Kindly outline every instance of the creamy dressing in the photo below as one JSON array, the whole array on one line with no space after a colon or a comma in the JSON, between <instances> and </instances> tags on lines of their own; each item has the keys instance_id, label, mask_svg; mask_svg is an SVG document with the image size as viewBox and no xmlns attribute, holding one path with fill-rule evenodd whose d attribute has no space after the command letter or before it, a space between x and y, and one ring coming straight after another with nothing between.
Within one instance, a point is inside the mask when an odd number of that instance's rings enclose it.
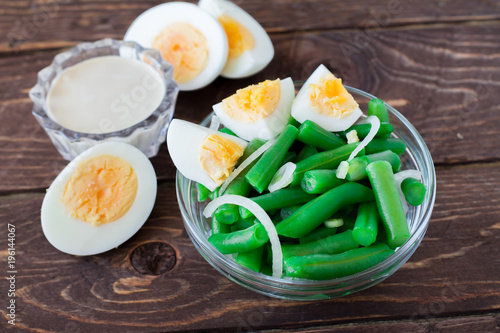
<instances>
[{"instance_id":1,"label":"creamy dressing","mask_svg":"<svg viewBox=\"0 0 500 333\"><path fill-rule=\"evenodd\" d=\"M145 119L154 112L161 103L165 93L165 85L161 77L151 66L140 61L116 56L101 56L84 61L66 69L53 81L48 94L46 104L49 117L62 126L76 132L102 134L122 130L134 125Z\"/></svg>"}]
</instances>

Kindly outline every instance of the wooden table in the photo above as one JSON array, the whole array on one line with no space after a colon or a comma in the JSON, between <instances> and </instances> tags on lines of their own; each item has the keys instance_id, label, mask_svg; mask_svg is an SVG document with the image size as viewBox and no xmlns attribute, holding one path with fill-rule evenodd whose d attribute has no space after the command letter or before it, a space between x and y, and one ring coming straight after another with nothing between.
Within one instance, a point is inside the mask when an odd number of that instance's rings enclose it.
<instances>
[{"instance_id":1,"label":"wooden table","mask_svg":"<svg viewBox=\"0 0 500 333\"><path fill-rule=\"evenodd\" d=\"M288 77L303 81L322 62L347 84L374 94L400 110L419 129L433 156L437 173L437 198L433 215L425 238L413 257L395 274L375 287L338 299L320 302L299 302L274 299L250 291L222 277L197 252L185 232L175 197L174 172L165 144L152 160L158 177L159 192L152 215L136 235L117 249L95 256L77 257L60 253L45 240L40 225L40 208L45 190L66 164L32 115L28 91L35 84L37 72L48 65L57 53L82 41L92 41L108 37L120 39L136 16L162 1L103 0L3 0L0 4L0 260L1 332L126 332L193 331L272 331L276 329L313 332L336 331L358 332L387 331L499 332L500 319L500 1L437 0L289 1L236 1L264 26L271 36L276 52L274 60L264 71L248 79L234 80L219 79L203 90L180 93L175 116L199 123L210 111L212 105L238 88L270 78ZM11 285L7 278L8 224L15 226L15 297L7 297ZM176 257L159 276L148 260L159 244L166 244L174 250L163 258L165 264ZM7 323L8 303L15 298L15 327Z\"/></svg>"}]
</instances>

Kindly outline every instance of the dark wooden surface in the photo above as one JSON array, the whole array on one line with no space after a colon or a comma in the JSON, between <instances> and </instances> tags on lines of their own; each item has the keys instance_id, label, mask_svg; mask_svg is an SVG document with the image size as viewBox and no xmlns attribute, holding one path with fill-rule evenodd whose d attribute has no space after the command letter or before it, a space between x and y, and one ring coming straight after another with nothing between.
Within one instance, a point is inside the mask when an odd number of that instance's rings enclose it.
<instances>
[{"instance_id":1,"label":"dark wooden surface","mask_svg":"<svg viewBox=\"0 0 500 333\"><path fill-rule=\"evenodd\" d=\"M144 226L136 235L117 249L96 256L76 257L57 252L45 239L41 231L39 211L45 190L67 162L61 158L31 114L32 104L26 94L35 82L37 72L49 64L55 54L81 41L90 41L107 37L120 38L135 17L160 1L71 1L67 0L33 1L10 0L0 2L0 258L1 332L114 332L215 331L398 332L499 332L500 325L500 1L404 1L238 1L240 5L260 21L270 34L276 50L276 57L263 72L244 80L217 79L212 85L199 91L180 93L175 116L198 122L208 114L212 105L238 88L269 78L289 76L302 81L322 62L349 84L383 98L402 112L420 132L431 150L437 170L437 200L428 231L421 245L409 261L395 274L375 287L340 299L320 302L298 302L273 299L247 290L222 277L200 256L185 233L176 201L173 181L175 171L164 145L152 161L158 176L159 190L153 213ZM18 272L16 282L16 327L6 324L7 290L7 223L16 225L16 256ZM147 261L141 263L138 247L153 251L166 243L175 257L175 266L167 271L173 256L164 258L163 272L148 271Z\"/></svg>"}]
</instances>

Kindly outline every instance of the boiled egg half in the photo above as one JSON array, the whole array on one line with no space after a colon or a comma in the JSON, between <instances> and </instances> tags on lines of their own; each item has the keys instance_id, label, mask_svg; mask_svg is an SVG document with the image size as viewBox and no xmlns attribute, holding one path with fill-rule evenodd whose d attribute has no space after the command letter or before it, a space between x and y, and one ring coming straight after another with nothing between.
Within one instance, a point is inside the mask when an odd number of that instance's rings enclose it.
<instances>
[{"instance_id":1,"label":"boiled egg half","mask_svg":"<svg viewBox=\"0 0 500 333\"><path fill-rule=\"evenodd\" d=\"M155 172L149 159L136 147L122 142L104 142L89 148L69 163L56 178L46 192L41 209L41 221L43 232L49 242L60 251L74 255L92 255L104 252L117 247L135 234L145 222L152 211L156 196L157 184Z\"/></svg>"},{"instance_id":2,"label":"boiled egg half","mask_svg":"<svg viewBox=\"0 0 500 333\"><path fill-rule=\"evenodd\" d=\"M260 71L270 63L274 56L274 49L270 38L262 26L250 15L241 8L230 1L224 0L200 0L198 5L219 21L227 35L229 46L229 53L227 62L220 76L228 78L241 78L250 76Z\"/></svg>"},{"instance_id":3,"label":"boiled egg half","mask_svg":"<svg viewBox=\"0 0 500 333\"><path fill-rule=\"evenodd\" d=\"M219 118L221 123L240 137L249 141L255 138L268 140L277 136L286 126L290 117L291 108L295 95L295 90L293 82L291 78L268 80L239 90L234 94L226 98L221 102L213 106L213 110Z\"/></svg>"},{"instance_id":4,"label":"boiled egg half","mask_svg":"<svg viewBox=\"0 0 500 333\"><path fill-rule=\"evenodd\" d=\"M248 143L244 140L221 132L179 119L174 119L169 126L167 134L167 144L170 156L175 166L186 178L200 183L212 191L221 185L231 173L239 159L242 155Z\"/></svg>"},{"instance_id":5,"label":"boiled egg half","mask_svg":"<svg viewBox=\"0 0 500 333\"><path fill-rule=\"evenodd\" d=\"M334 76L324 65L320 65L311 75L304 84L298 93L292 105L291 114L295 119L301 123L306 120L310 120L320 125L327 130L333 132L347 130L362 114L358 104L347 90L342 84L342 80Z\"/></svg>"},{"instance_id":6,"label":"boiled egg half","mask_svg":"<svg viewBox=\"0 0 500 333\"><path fill-rule=\"evenodd\" d=\"M169 2L151 8L136 18L127 31L124 37L124 41L135 41L144 47L158 49L161 53L162 57L173 66L174 70L173 76L180 90L193 90L201 88L209 84L220 74L226 63L228 56L228 42L224 30L217 20L201 8L191 3L183 2Z\"/></svg>"}]
</instances>

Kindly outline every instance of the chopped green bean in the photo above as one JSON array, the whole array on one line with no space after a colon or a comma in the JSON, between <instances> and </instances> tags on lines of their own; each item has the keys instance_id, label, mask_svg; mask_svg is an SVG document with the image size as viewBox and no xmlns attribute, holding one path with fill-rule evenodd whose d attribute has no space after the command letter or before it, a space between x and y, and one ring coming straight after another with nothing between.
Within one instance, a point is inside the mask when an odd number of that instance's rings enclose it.
<instances>
[{"instance_id":1,"label":"chopped green bean","mask_svg":"<svg viewBox=\"0 0 500 333\"><path fill-rule=\"evenodd\" d=\"M337 230L337 228L328 228L323 225L321 225L303 237L300 238L299 241L300 244L306 243L330 236L336 234Z\"/></svg>"},{"instance_id":2,"label":"chopped green bean","mask_svg":"<svg viewBox=\"0 0 500 333\"><path fill-rule=\"evenodd\" d=\"M334 254L344 252L359 247L358 243L353 240L353 231L349 230L342 233L331 235L320 239L305 243L297 244L286 244L282 245L282 251L284 259L294 256L301 256L313 254Z\"/></svg>"},{"instance_id":3,"label":"chopped green bean","mask_svg":"<svg viewBox=\"0 0 500 333\"><path fill-rule=\"evenodd\" d=\"M358 212L353 231L353 237L355 241L359 244L363 246L369 246L374 243L377 237L378 231L378 226L380 218L375 200L371 202L367 202L359 204Z\"/></svg>"},{"instance_id":4,"label":"chopped green bean","mask_svg":"<svg viewBox=\"0 0 500 333\"><path fill-rule=\"evenodd\" d=\"M231 230L231 232L242 230L246 229L259 222L253 217L252 217L247 219L239 218L236 222L231 225L230 224Z\"/></svg>"},{"instance_id":5,"label":"chopped green bean","mask_svg":"<svg viewBox=\"0 0 500 333\"><path fill-rule=\"evenodd\" d=\"M355 143L347 144L338 148L329 151L321 152L301 161L296 164L296 168L293 174L293 179L291 183L291 186L299 185L305 172L310 170L327 169L334 169L338 167L342 161L347 160L349 156L359 144L359 142ZM364 155L364 149L357 155L359 156Z\"/></svg>"},{"instance_id":6,"label":"chopped green bean","mask_svg":"<svg viewBox=\"0 0 500 333\"><path fill-rule=\"evenodd\" d=\"M352 130L356 130L357 135L360 140L364 139L368 134L370 132L372 124L368 123L364 123L366 124L357 124L353 125L348 129L340 133L341 137L346 137L347 133L348 133ZM375 136L376 137L386 138L392 133L394 129L392 125L390 123L382 122L381 121L380 126L380 127Z\"/></svg>"},{"instance_id":7,"label":"chopped green bean","mask_svg":"<svg viewBox=\"0 0 500 333\"><path fill-rule=\"evenodd\" d=\"M214 216L211 221L211 226L212 234L224 233L228 233L231 232L231 226L227 224L222 223Z\"/></svg>"},{"instance_id":8,"label":"chopped green bean","mask_svg":"<svg viewBox=\"0 0 500 333\"><path fill-rule=\"evenodd\" d=\"M256 272L260 272L263 254L265 245L256 248L252 250L243 252L239 252L235 259L236 263L248 268Z\"/></svg>"},{"instance_id":9,"label":"chopped green bean","mask_svg":"<svg viewBox=\"0 0 500 333\"><path fill-rule=\"evenodd\" d=\"M315 198L316 196L305 192L300 188L285 188L272 192L255 197L249 199L257 203L260 207L266 211L269 211L275 209L280 209L286 207L305 203ZM240 216L243 218L247 218L252 216L252 213L244 207L240 207Z\"/></svg>"},{"instance_id":10,"label":"chopped green bean","mask_svg":"<svg viewBox=\"0 0 500 333\"><path fill-rule=\"evenodd\" d=\"M246 229L229 233L222 233L212 234L207 240L218 250L223 254L227 254L244 252L252 250L265 244L269 239L267 232L262 224L258 223Z\"/></svg>"},{"instance_id":11,"label":"chopped green bean","mask_svg":"<svg viewBox=\"0 0 500 333\"><path fill-rule=\"evenodd\" d=\"M210 194L210 190L200 183L196 183L197 189L197 196L198 202L202 202L209 198Z\"/></svg>"},{"instance_id":12,"label":"chopped green bean","mask_svg":"<svg viewBox=\"0 0 500 333\"><path fill-rule=\"evenodd\" d=\"M378 117L380 121L380 122L384 122L389 123L390 121L388 112L385 104L383 100L376 98L372 99L371 99L368 105L367 116L369 116L373 115Z\"/></svg>"},{"instance_id":13,"label":"chopped green bean","mask_svg":"<svg viewBox=\"0 0 500 333\"><path fill-rule=\"evenodd\" d=\"M329 254L320 254L291 257L284 261L284 268L286 276L318 280L324 280L338 278L354 274L369 268L383 261L395 252L385 244L377 244L367 247L356 248L339 254L327 255Z\"/></svg>"},{"instance_id":14,"label":"chopped green bean","mask_svg":"<svg viewBox=\"0 0 500 333\"><path fill-rule=\"evenodd\" d=\"M381 152L358 157L352 159L349 163L349 169L347 174L346 179L350 181L358 181L367 177L366 170L366 166L372 162L382 160L388 161L391 164L393 172L399 171L401 164L401 160L397 154L390 150L386 150Z\"/></svg>"},{"instance_id":15,"label":"chopped green bean","mask_svg":"<svg viewBox=\"0 0 500 333\"><path fill-rule=\"evenodd\" d=\"M391 165L386 161L377 161L368 165L366 169L376 200L379 213L388 237L388 243L391 248L395 248L404 244L410 235L407 221L393 174Z\"/></svg>"},{"instance_id":16,"label":"chopped green bean","mask_svg":"<svg viewBox=\"0 0 500 333\"><path fill-rule=\"evenodd\" d=\"M421 205L425 198L426 190L425 186L418 180L413 178L405 178L401 184L401 188L406 200L410 205L415 206Z\"/></svg>"},{"instance_id":17,"label":"chopped green bean","mask_svg":"<svg viewBox=\"0 0 500 333\"><path fill-rule=\"evenodd\" d=\"M228 128L224 127L225 128L220 128L219 131L220 132L234 136L238 136L235 133Z\"/></svg>"},{"instance_id":18,"label":"chopped green bean","mask_svg":"<svg viewBox=\"0 0 500 333\"><path fill-rule=\"evenodd\" d=\"M373 200L373 193L371 189L354 182L349 182L330 190L305 204L294 213L276 225L276 228L279 235L295 238L303 237L313 230L330 217L341 208L347 205L367 201Z\"/></svg>"},{"instance_id":19,"label":"chopped green bean","mask_svg":"<svg viewBox=\"0 0 500 333\"><path fill-rule=\"evenodd\" d=\"M346 141L335 134L326 130L317 124L309 120L305 120L299 128L299 132L297 136L297 140L309 145L311 145L323 150L331 150L337 148L346 144Z\"/></svg>"},{"instance_id":20,"label":"chopped green bean","mask_svg":"<svg viewBox=\"0 0 500 333\"><path fill-rule=\"evenodd\" d=\"M347 180L337 178L336 174L336 170L311 170L304 173L300 184L303 190L308 193L315 194L321 194L333 188L341 185L347 182Z\"/></svg>"},{"instance_id":21,"label":"chopped green bean","mask_svg":"<svg viewBox=\"0 0 500 333\"><path fill-rule=\"evenodd\" d=\"M298 209L302 206L300 205L294 205L292 206L284 207L281 209L280 210L280 216L281 220L285 219L286 218L292 214Z\"/></svg>"},{"instance_id":22,"label":"chopped green bean","mask_svg":"<svg viewBox=\"0 0 500 333\"><path fill-rule=\"evenodd\" d=\"M343 232L347 230L352 230L354 229L355 221L355 217L354 217L350 215L344 214L342 218L343 218L344 224L341 226L337 228L337 233ZM351 205L347 207L352 207L352 205Z\"/></svg>"},{"instance_id":23,"label":"chopped green bean","mask_svg":"<svg viewBox=\"0 0 500 333\"><path fill-rule=\"evenodd\" d=\"M381 138L374 138L368 144L365 148L365 154L371 154L376 153L387 150L390 150L399 155L401 155L406 150L406 145L402 139L396 138L389 138L385 139Z\"/></svg>"},{"instance_id":24,"label":"chopped green bean","mask_svg":"<svg viewBox=\"0 0 500 333\"><path fill-rule=\"evenodd\" d=\"M313 155L318 153L318 151L316 147L309 145L304 145L297 156L296 155L295 163L299 162Z\"/></svg>"},{"instance_id":25,"label":"chopped green bean","mask_svg":"<svg viewBox=\"0 0 500 333\"><path fill-rule=\"evenodd\" d=\"M294 142L298 132L298 129L292 125L287 125L283 131L278 137L275 143L262 155L258 161L248 172L245 177L252 187L256 189L261 194L268 186L277 170L283 165L284 158L290 147Z\"/></svg>"}]
</instances>

